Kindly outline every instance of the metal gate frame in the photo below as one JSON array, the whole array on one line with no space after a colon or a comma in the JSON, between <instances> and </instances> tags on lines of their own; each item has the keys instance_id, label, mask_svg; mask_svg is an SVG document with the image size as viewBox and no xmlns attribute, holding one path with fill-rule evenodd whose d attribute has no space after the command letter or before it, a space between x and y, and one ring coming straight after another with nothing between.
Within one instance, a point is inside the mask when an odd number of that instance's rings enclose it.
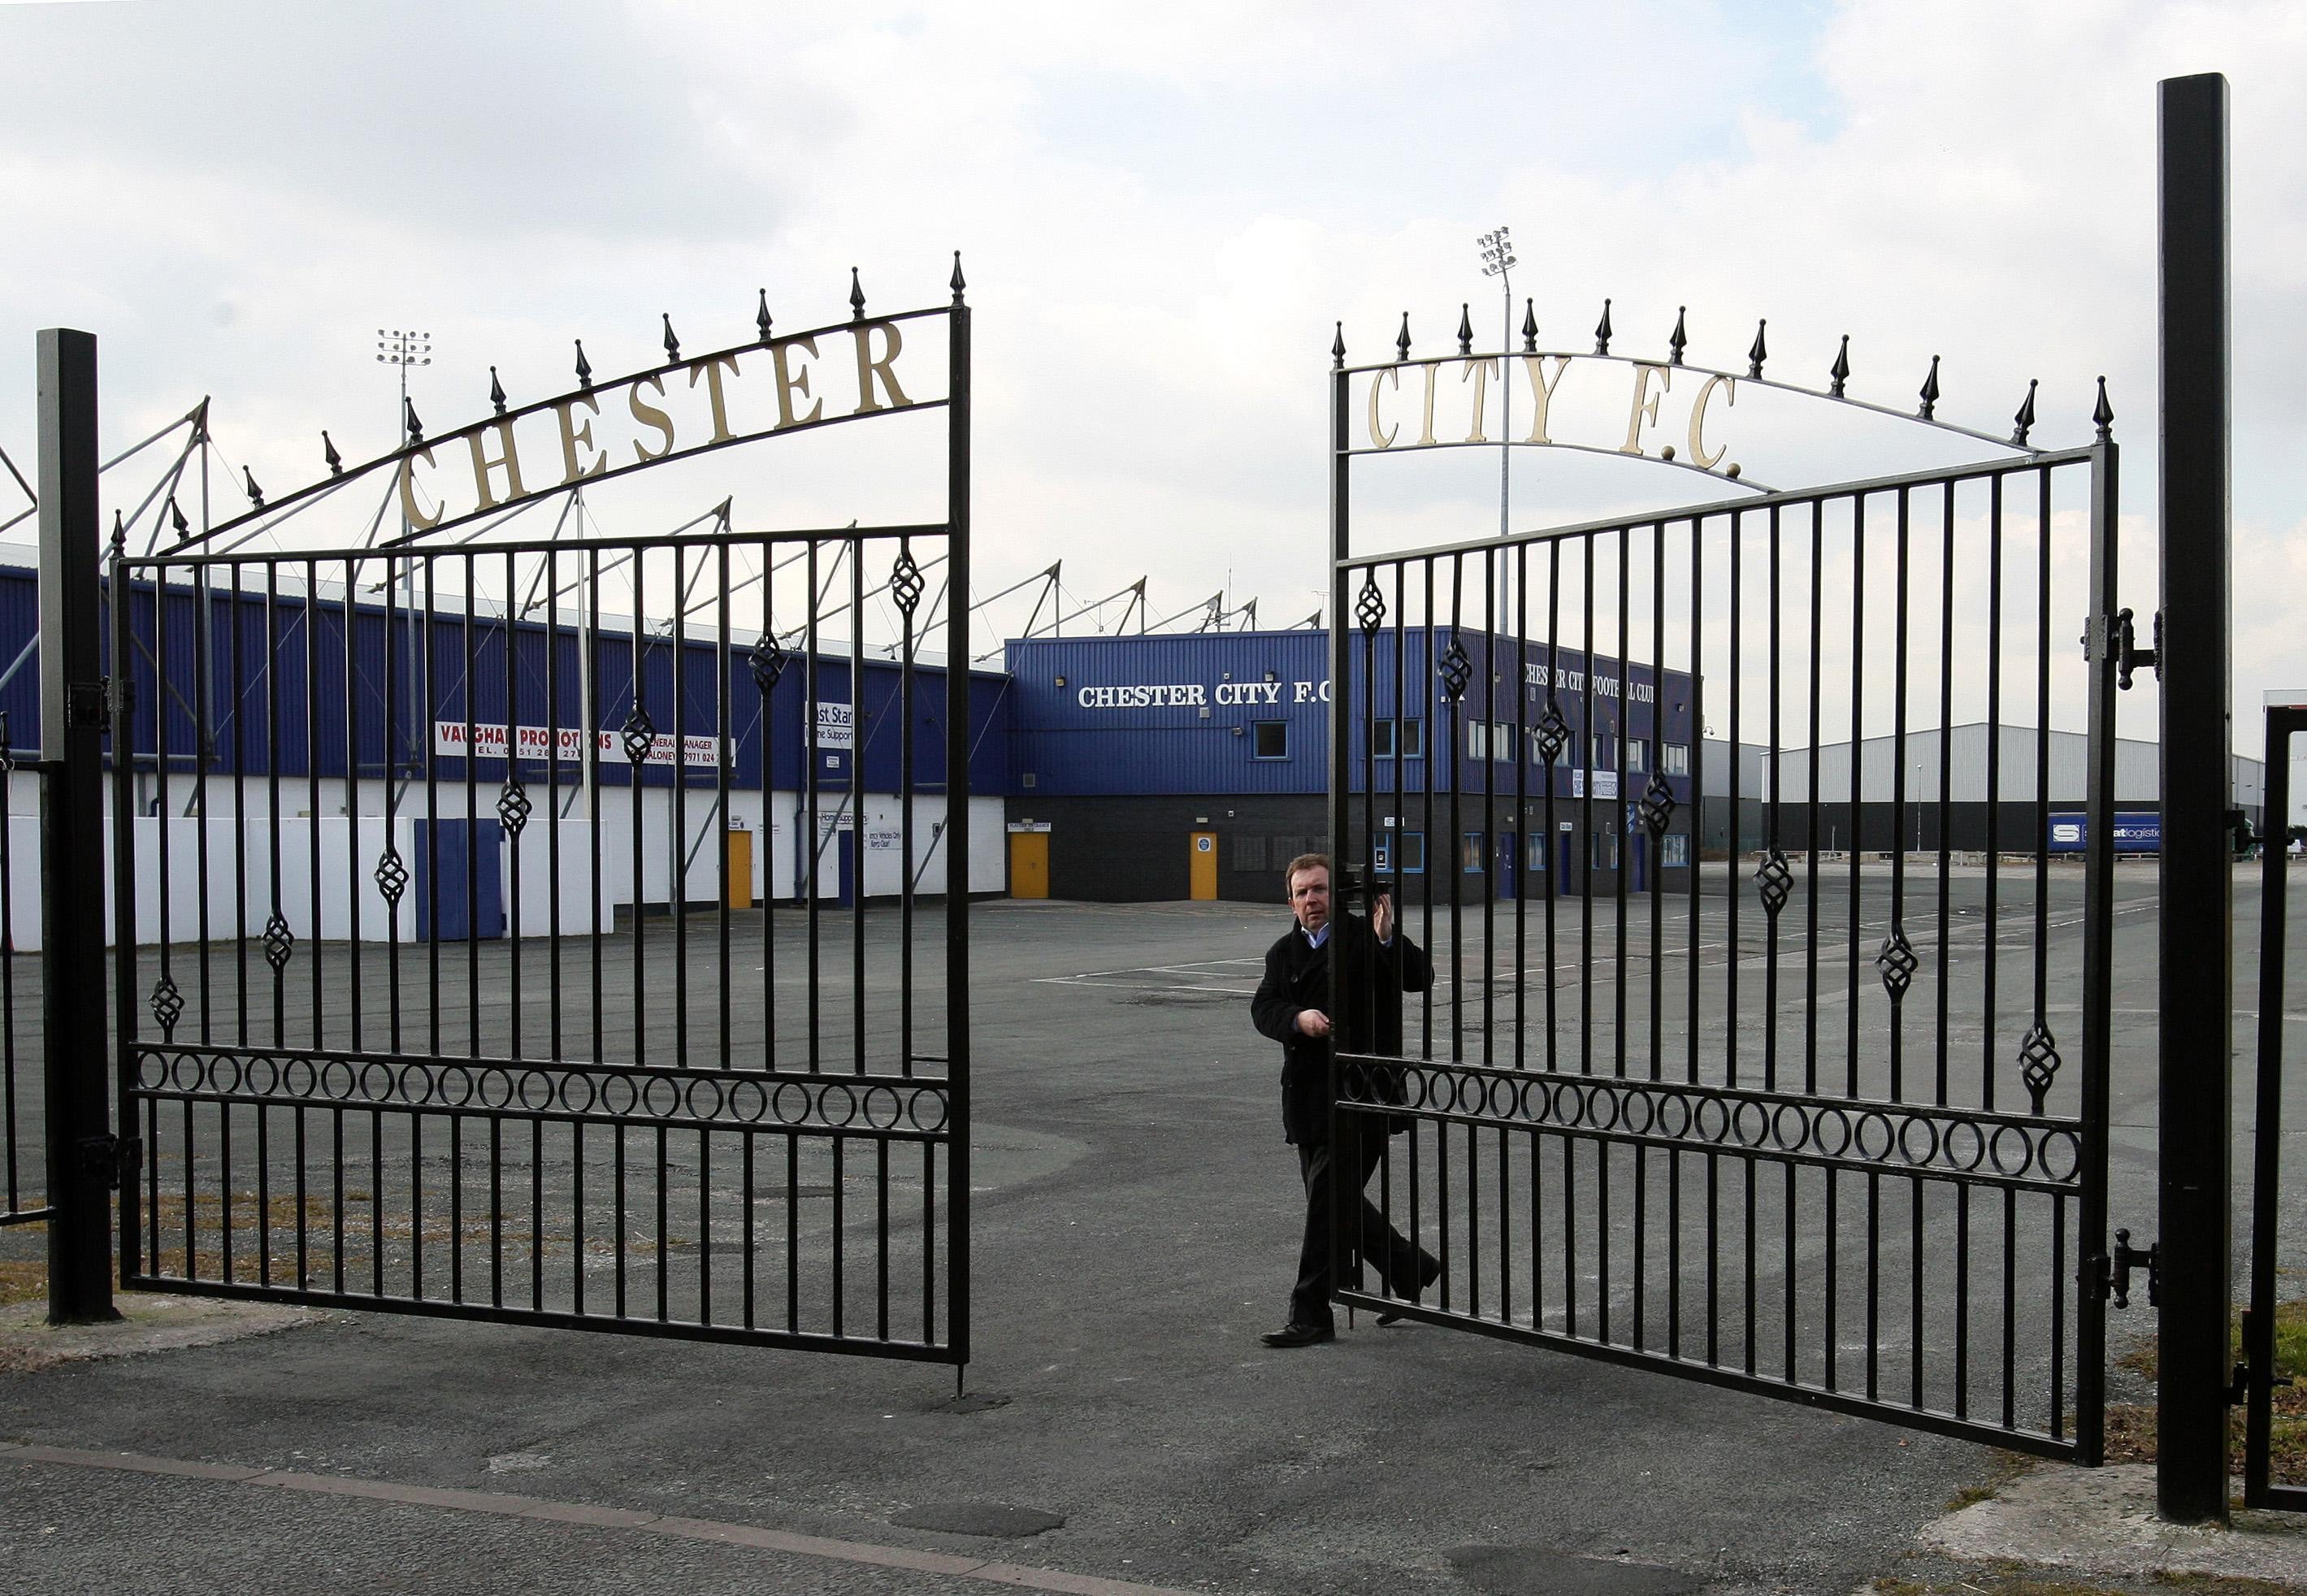
<instances>
[{"instance_id":1,"label":"metal gate frame","mask_svg":"<svg viewBox=\"0 0 2307 1596\"><path fill-rule=\"evenodd\" d=\"M1546 591L1559 596L1544 574L1532 574L1533 553L1557 558L1566 545L1583 545L1588 623L1580 633L1582 658L1594 648L1591 551L1597 540L1616 539L1621 656L1632 656L1626 639L1626 546L1639 536L1658 562L1657 602L1663 606L1665 537L1668 528L1688 526L1693 699L1702 700L1697 639L1706 622L1698 549L1708 525L1728 525L1734 616L1742 528L1768 527L1775 571L1782 521L1797 538L1809 519L1813 542L1812 680L1819 668L1817 519L1821 505L1848 502L1863 539L1869 500L1894 500L1897 511L1900 643L1899 746L1892 804L1900 837L1906 815L1927 800L1905 790L1907 574L1909 502L1918 493L1943 493L1947 544L1954 548L1954 493L1959 485L1986 484L1993 493L1995 546L1999 550L2006 486L2023 503L2030 480L2040 484L2040 727L2048 725L2052 622L2049 511L2054 472L2083 472L2088 479L2087 669L2088 812L2079 1032L2068 1043L2077 1055L2079 1086L2072 1111L2051 1113L2043 1101L2061 1065L2043 1004L2046 835L2037 834L2035 1022L2013 1062L2033 1094L2032 1113L1997 1110L1987 1068L1985 1103L1970 1109L1950 1105L1943 1073L1934 1102L1911 1096L1898 1086L1899 1009L1921 958L1898 919L1906 854L1893 848L1891 927L1874 961L1891 1005L1892 1039L1888 1096L1861 1095L1857 1063L1859 864L1852 849L1850 970L1850 1078L1841 1095L1780 1086L1773 1076L1760 1089L1738 1079L1733 1056L1727 1077L1701 1070L1696 949L1702 907L1694 846L1690 883L1692 1039L1687 1080L1663 1082L1655 1050L1659 1031L1657 980L1650 994L1652 1054L1646 1077L1629 1072L1625 984L1617 982L1617 1053L1610 1074L1585 1057L1574 1074L1548 1047L1545 1060L1526 1058L1522 1043L1522 942L1527 894L1514 904L1514 1051L1509 1062L1488 1056L1494 980L1481 976L1482 1058L1468 1060L1458 1015L1439 1054L1430 1030L1421 1051L1413 1034L1402 1058L1341 1054L1334 1059L1334 1088L1376 1071L1402 1084L1391 1101L1340 1101L1334 1111L1333 1136L1384 1135L1410 1121L1411 1133L1380 1163L1374 1201L1392 1224L1405 1210L1413 1232L1438 1217L1439 1302L1419 1300L1418 1292L1360 1289L1352 1254L1358 1244L1359 1194L1334 1189L1331 1208L1336 1300L1351 1305L2093 1465L2102 1460L2104 1409L2104 1303L2113 1292L2106 1247L2107 1077L2112 948L2114 702L2139 655L2131 647L2130 615L2114 611L2118 451L2102 383L2095 416L2098 441L2084 448L2043 452L2026 444L2034 417L2031 390L2010 442L2028 449L2018 457L1795 492L1777 492L1543 531L1359 555L1351 542L1351 468L1359 456L1394 447L1380 433L1374 399L1369 449L1352 442L1349 384L1359 374L1399 385L1403 368L1427 367L1429 396L1438 366L1491 363L1509 372L1514 360L1549 357L1536 349L1534 321L1525 320L1522 351L1481 354L1471 344L1471 327L1462 318L1456 356L1411 361L1406 320L1392 362L1348 367L1342 330L1332 352L1330 829L1334 853L1373 890L1402 885L1398 858L1381 870L1376 856L1378 776L1369 738L1356 734L1377 714L1376 684L1388 674L1376 646L1380 627L1390 627L1396 716L1416 694L1436 724L1428 746L1451 751L1454 774L1447 789L1452 843L1461 829L1461 801L1473 798L1455 773L1462 717L1496 722L1503 708L1496 699L1500 642L1516 648L1518 689L1527 674L1527 660L1559 644L1550 611L1544 644L1533 642L1530 596L1547 581ZM2047 1197L2050 1388L2037 1423L2019 1418L2011 1396L2011 1334L2020 1283L2010 1272L2016 1242L2006 1240L2002 1401L1999 1415L1974 1412L1967 1400L1968 1305L1960 1308L1952 1361L1955 1400L1935 1406L1925 1398L1923 1243L1924 1190L1953 1188L1960 1215L1955 1290L1968 1297L1970 1236L1968 1193L2003 1191L2003 1234L2014 1235L2013 1206L2022 1195ZM1794 1271L1788 1272L1783 1365L1774 1375L1757 1360L1753 1264L1756 1241L1753 1205L1757 1164L1778 1164L1784 1171L1786 1228L1790 1254L1796 1230L1797 1171L1814 1171L1823 1190L1829 1237L1822 1378L1804 1374L1796 1346ZM1637 1287L1630 1326L1609 1323L1612 1247L1608 1204L1619 1174L1612 1158L1632 1163L1634 1223L1631 1255L1637 1274L1644 1269L1645 1199L1659 1159L1671 1181L1672 1231L1659 1252L1679 1248L1685 1161L1695 1161L1704 1172L1708 1260L1702 1282L1689 1283L1706 1298L1702 1342L1685 1338L1684 1284L1676 1258L1669 1260L1664 1294L1669 1305L1664 1336L1642 1322L1647 1280ZM1913 1258L1910 1388L1897 1393L1877 1386L1876 1206L1886 1183L1912 1191ZM1867 1202L1866 1353L1863 1389L1839 1380L1833 1303L1842 1288L1833 1276L1833 1225L1838 1183L1860 1180ZM1557 709L1558 665L1548 671L1548 708L1534 725L1527 694L1516 691L1509 744L1515 751L1515 792L1496 793L1495 761L1483 760L1480 802L1494 816L1497 799L1513 800L1519 811L1539 798L1528 790L1530 764L1520 749L1542 758L1546 828L1551 837L1556 803L1555 750L1578 745ZM1717 1177L1743 1171L1747 1191L1744 1325L1730 1328L1715 1297L1720 1251L1712 1228ZM1680 802L1700 806L1704 776L1702 758L1691 773L1686 800L1661 773L1662 702L1653 708L1645 791L1628 803L1628 831L1638 824L1657 840ZM1771 971L1775 984L1778 916L1793 879L1773 822L1769 854L1752 884L1773 931ZM1542 1227L1563 1226L1554 1309L1531 1300L1518 1308L1511 1298L1518 1271L1534 1298L1546 1271L1539 1251ZM1469 564L1478 571L1480 624L1501 637L1479 643L1483 658L1471 658L1459 634L1462 593ZM1414 624L1426 627L1428 686L1416 689L1400 638ZM1583 1148L1598 1211L1591 1232L1581 1232L1574 1187ZM1489 1257L1478 1227L1483 1198L1473 1188L1495 1177L1497 1257ZM1581 1262L1591 1258L1600 1270L1599 1300L1582 1311L1576 1297ZM1562 1215L1541 1216L1540 1169L1560 1172ZM2047 813L2047 737L2037 736L2035 801ZM1460 871L1446 868L1454 949L1461 930ZM1624 744L1638 735L1631 717L1614 737L1622 794L1628 769ZM1758 335L1749 378L1694 368L1693 375L1729 381L1760 380L1763 345ZM1401 761L1394 761L1391 807L1400 816L1408 795ZM1599 774L1578 787L1591 839ZM1626 941L1626 877L1617 874L1619 955ZM1451 1146L1462 1134L1464 1152L1457 1197L1451 1194ZM1488 894L1482 904L1485 957L1497 946ZM1495 619L1504 592L1522 605L1511 623ZM2074 1372L2067 1383L2065 1314L2072 1313ZM1677 322L1672 358L1651 370L1682 367L1683 328ZM1628 660L1617 661L1618 703L1627 705ZM1609 359L1608 312L1598 331L1597 356ZM1454 1302L1454 1245L1468 1260ZM1735 934L1739 888L1735 880L1725 913ZM1556 885L1548 883L1544 913L1551 943ZM1731 688L1732 749L1738 744L1736 672ZM1780 644L1775 577L1771 592L1773 657ZM1454 999L1464 992L1454 958L1446 978ZM1419 1147L1429 1130L1434 1151L1421 1174ZM1943 947L1946 844L1940 842ZM1652 682L1664 682L1668 662L1649 661ZM1451 1240L1453 1206L1462 1204L1461 1236ZM2014 1138L2028 1150L2006 1163L2003 1149ZM1817 800L1815 725L1809 798ZM1925 388L1924 421L1934 397L1937 373ZM1865 734L1853 711L1853 759ZM1839 363L1832 394L1840 401L1846 363ZM1436 796L1430 759L1425 780L1429 808ZM1482 1146L1495 1139L1497 1154L1484 1168ZM2054 1149L2071 1155L2064 1169L2054 1167ZM1334 1161L1333 1171L1355 1166L1352 1158ZM1528 1247L1529 1257L1510 1257L1508 1248ZM1548 1328L1546 1313L1557 1312L1559 1327ZM1495 819L1482 823L1488 837L1497 837ZM1659 952L1655 906L1651 944ZM1652 637L1664 635L1662 606ZM1434 1186L1426 1213L1419 1194Z\"/></svg>"},{"instance_id":2,"label":"metal gate frame","mask_svg":"<svg viewBox=\"0 0 2307 1596\"><path fill-rule=\"evenodd\" d=\"M107 571L108 628L99 620L94 480L94 339L54 335L83 356L66 409L79 407L89 458L58 493L42 495L43 528L64 526L85 581L48 581L61 608L44 617L44 638L78 648L66 672L45 671L44 740L79 739L55 761L56 775L81 781L85 820L58 845L53 825L51 968L82 968L99 991L80 993L74 1028L101 1008L105 897L55 890L76 871L102 881L98 801L107 724L116 751L152 736L157 785L195 789L199 938L174 941L169 916L169 820L161 822L159 903L138 901L133 757L116 758L111 895L118 1154L90 1158L99 1197L78 1206L96 1227L70 1252L107 1273L107 1176L118 1180L119 1281L125 1286L965 1364L969 1358L968 642L971 317L956 256L950 306L869 317L853 273L849 321L773 337L765 299L758 340L684 362L668 322L665 365L597 385L579 351L579 389L434 439L407 413L407 443L347 469L327 448L328 478L268 503L251 478L250 510L197 529L177 516L171 476L138 511L150 509L156 541L173 517L178 539L167 552L132 555L116 522ZM814 703L820 672L849 672L851 705L865 708L864 601L885 592L905 618L892 676L906 854L897 907L896 1055L878 1042L868 1063L866 905L850 917L848 1025L817 984L823 939L817 880L829 837L802 847L794 869L809 889L806 949L775 942L774 909L763 908L760 1040L733 1039L725 849L719 877L717 1048L703 1034L713 1025L702 999L690 1013L688 888L677 841L668 871L674 922L649 937L641 905L647 766L672 765L665 804L677 816L692 797L725 825L745 707L736 700L750 676L766 719L774 689L800 681ZM905 527L742 534L718 524L661 537L567 543L450 542L438 536L519 501L561 496L602 477L787 431L941 407L947 410L947 509L943 521ZM509 456L513 419L557 408L596 408L596 390L711 378L712 441L582 476L523 496L516 468L508 495L491 504L483 441L498 428ZM633 992L630 1059L611 1037L603 1002L600 837L593 833L590 1050L561 1011L564 965L578 1000L584 959L563 955L559 799L604 793L603 773L622 766L630 797ZM239 552L354 480L387 484L379 522L433 448L471 438L482 510L451 517L445 509L371 546L258 555ZM552 924L532 957L551 973L549 1016L521 1043L522 941L504 949L510 966L510 1037L493 1017L485 1028L479 980L480 862L502 836L514 873L508 902L518 917L522 857L538 849L519 844L536 811L546 823ZM775 356L782 394L786 349L853 336L862 400L853 414L796 418L732 437L722 412L722 381L742 357ZM345 883L352 940L342 949L318 942L323 759L343 760L347 857L362 854L373 824L383 847L363 880ZM940 1054L913 1043L914 892L925 851L943 854L946 1004ZM946 396L913 401L896 389L897 327L935 320L947 332ZM544 753L491 759L477 733L501 720L508 757L542 674L545 725L559 726L574 698L593 728L565 753L556 731ZM460 711L468 757L405 767L386 745L396 734L395 699L410 725ZM450 1013L442 984L445 849L464 848L464 1015ZM585 1173L593 1147L598 1187L614 1180L613 1278L587 1296ZM948 822L917 835L914 720L938 715ZM208 792L270 789L226 844L236 879L221 888L209 858ZM780 1059L774 1041L776 971L805 952L807 1043ZM678 1058L645 1054L653 945L669 940ZM914 699L917 648L943 603L948 656L942 704ZM738 639L732 551L761 559L761 638ZM356 635L385 649L381 722L364 725L356 701ZM808 614L774 615L768 594L773 562L807 560ZM604 654L620 643L630 649L630 706L620 726L602 697ZM872 751L853 723L847 781L824 795L854 818L861 838L865 756ZM602 569L629 561L631 612L622 637L604 626ZM430 850L430 948L420 957L403 944L409 904L423 897L418 850ZM540 626L514 613L516 562L550 584ZM668 1214L674 1148L695 1156L693 1212ZM317 702L334 680L343 693L343 748L322 742ZM783 1201L782 1270L772 1240L756 1239L756 1202ZM714 768L701 789L688 768L690 727L703 718ZM802 711L807 785L817 814L819 716ZM819 625L846 609L853 617L845 657L823 653ZM137 924L159 915L158 979L140 972ZM209 702L210 672L228 656L243 703ZM284 847L283 802L310 802L296 859ZM831 1223L804 1241L800 1201L829 1195ZM644 577L673 573L667 614L644 598ZM405 1157L406 1191L387 1198L387 1140ZM169 665L188 633L198 658L181 691ZM384 812L361 813L361 781L382 772ZM893 1257L918 1244L918 1281L892 1283ZM865 1212L844 1214L857 1167L870 1167ZM381 915L384 959L364 961L364 927ZM927 567L945 562L944 585L919 621ZM304 769L284 773L287 730L303 739ZM341 994L329 996L314 959L344 965ZM774 779L766 731L756 744L765 804ZM210 924L212 896L233 898L230 932ZM654 1256L654 1313L644 1266L628 1282L628 1241L636 1258ZM546 1165L555 1158L574 1172L547 1196ZM507 587L496 616L485 582L501 571ZM421 978L420 1000L404 1012L402 981ZM549 1248L567 1245L558 1280L544 1263ZM668 1251L695 1248L694 1266L673 1269ZM363 988L373 979L369 1030L361 1033ZM302 867L309 904L282 884ZM186 450L207 442L204 402ZM56 956L81 942L92 954L73 965ZM461 1030L462 1050L444 1045L444 1025ZM572 622L559 601L571 590L580 613ZM502 670L502 701L491 707L493 673ZM829 1164L829 1188L802 1180ZM228 750L208 734L230 722ZM176 1243L183 1257L165 1267L162 1253Z\"/></svg>"}]
</instances>

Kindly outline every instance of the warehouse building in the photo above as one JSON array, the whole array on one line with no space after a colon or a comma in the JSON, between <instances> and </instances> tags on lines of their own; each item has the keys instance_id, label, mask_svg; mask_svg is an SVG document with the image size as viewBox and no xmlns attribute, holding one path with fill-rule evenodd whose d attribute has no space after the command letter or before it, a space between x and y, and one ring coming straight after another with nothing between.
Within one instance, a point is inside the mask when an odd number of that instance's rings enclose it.
<instances>
[{"instance_id":1,"label":"warehouse building","mask_svg":"<svg viewBox=\"0 0 2307 1596\"><path fill-rule=\"evenodd\" d=\"M135 744L130 754L139 941L177 940L261 934L276 910L295 937L425 940L607 931L630 914L721 904L738 906L815 896L832 902L944 892L946 672L941 664L852 657L845 643L821 638L815 658L787 649L771 656L696 626L635 629L624 618L547 606L507 619L501 603L441 596L415 615L383 594L278 574L265 588L232 588L221 572L209 585L136 583L129 599ZM971 673L972 892L999 893L1008 702L1000 672ZM26 552L0 566L0 647L18 666L0 682L0 731L15 751L39 746L38 577ZM20 948L38 945L38 794L30 773L5 777L10 927ZM389 855L409 877L390 899L375 885Z\"/></svg>"},{"instance_id":2,"label":"warehouse building","mask_svg":"<svg viewBox=\"0 0 2307 1596\"><path fill-rule=\"evenodd\" d=\"M2042 740L2033 726L1971 725L1908 731L1904 738L1872 737L1860 742L1855 802L1850 742L1819 745L1815 765L1815 845L1833 849L2032 853L2045 844L2053 854L2081 851L2089 742L2083 734L2054 729ZM1811 845L1814 766L1808 749L1771 751L1742 744L1742 768L1760 774L1759 786L1742 782L1739 828L1742 853L1767 846L1770 800L1774 784L1781 846ZM2159 838L2159 746L2150 741L2118 738L2114 766L2118 852L2153 853ZM2231 755L2231 799L2256 832L2264 814L2264 765L2259 759ZM1710 811L1710 845L1728 845L1728 805Z\"/></svg>"}]
</instances>

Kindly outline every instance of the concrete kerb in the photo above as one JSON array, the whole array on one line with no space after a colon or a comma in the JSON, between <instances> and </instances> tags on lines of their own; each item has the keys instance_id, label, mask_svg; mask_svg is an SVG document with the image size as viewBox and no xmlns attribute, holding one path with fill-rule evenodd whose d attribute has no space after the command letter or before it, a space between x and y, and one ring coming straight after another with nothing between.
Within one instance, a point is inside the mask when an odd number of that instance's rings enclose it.
<instances>
[{"instance_id":1,"label":"concrete kerb","mask_svg":"<svg viewBox=\"0 0 2307 1596\"><path fill-rule=\"evenodd\" d=\"M0 1308L0 1371L32 1371L65 1362L133 1356L212 1345L252 1336L266 1335L323 1321L328 1316L320 1310L286 1304L258 1303L123 1291L115 1294L115 1304L123 1317L103 1325L52 1326L46 1322L49 1305L40 1299Z\"/></svg>"},{"instance_id":2,"label":"concrete kerb","mask_svg":"<svg viewBox=\"0 0 2307 1596\"><path fill-rule=\"evenodd\" d=\"M2176 1575L2260 1580L2307 1589L2307 1515L2236 1509L2231 1528L2167 1523L2155 1517L2155 1470L2152 1464L2115 1465L2094 1470L2047 1463L2021 1473L1994 1496L1955 1511L1922 1529L1917 1540L1928 1550L1968 1562L2014 1563L2123 1579Z\"/></svg>"}]
</instances>

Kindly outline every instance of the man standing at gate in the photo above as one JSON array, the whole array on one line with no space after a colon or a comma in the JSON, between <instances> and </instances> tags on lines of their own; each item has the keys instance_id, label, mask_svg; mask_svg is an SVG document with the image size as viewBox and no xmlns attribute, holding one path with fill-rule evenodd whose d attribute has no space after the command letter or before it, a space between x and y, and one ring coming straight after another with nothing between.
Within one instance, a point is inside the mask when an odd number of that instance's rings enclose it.
<instances>
[{"instance_id":1,"label":"man standing at gate","mask_svg":"<svg viewBox=\"0 0 2307 1596\"><path fill-rule=\"evenodd\" d=\"M1358 1255L1378 1269L1389 1294L1414 1301L1440 1272L1438 1261L1394 1231L1362 1190L1385 1155L1388 1137L1407 1128L1406 1120L1388 1116L1383 1134L1365 1113L1346 1116L1342 1152L1331 1146L1330 1052L1401 1054L1402 991L1427 990L1432 974L1427 956L1395 924L1391 897L1378 895L1369 922L1347 913L1333 919L1331 861L1325 854L1306 854L1291 860L1284 879L1296 925L1270 948L1251 1012L1256 1030L1283 1045L1282 1107L1286 1139L1297 1148L1308 1206L1299 1269L1285 1326L1261 1338L1271 1347L1298 1348L1333 1339L1330 1184L1334 1158L1338 1161L1341 1188L1359 1203ZM1358 1067L1348 1067L1348 1099L1399 1101L1394 1092ZM1329 968L1332 938L1339 958L1334 1015Z\"/></svg>"}]
</instances>

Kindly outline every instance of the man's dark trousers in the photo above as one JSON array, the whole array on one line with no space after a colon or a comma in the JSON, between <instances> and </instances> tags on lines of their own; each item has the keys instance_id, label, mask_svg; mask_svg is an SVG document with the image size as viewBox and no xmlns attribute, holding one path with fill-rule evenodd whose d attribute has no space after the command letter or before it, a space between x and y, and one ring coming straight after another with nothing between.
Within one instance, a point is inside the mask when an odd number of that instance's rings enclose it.
<instances>
[{"instance_id":1,"label":"man's dark trousers","mask_svg":"<svg viewBox=\"0 0 2307 1596\"><path fill-rule=\"evenodd\" d=\"M1385 1154L1387 1137L1374 1126L1365 1133L1345 1126L1343 1168L1359 1201L1360 1216L1358 1254L1378 1269L1391 1296L1415 1296L1419 1289L1426 1255L1388 1224L1386 1218L1363 1189ZM1300 1143L1297 1148L1308 1203L1298 1278L1291 1294L1289 1321L1291 1325L1333 1326L1329 1180L1333 1143Z\"/></svg>"}]
</instances>

